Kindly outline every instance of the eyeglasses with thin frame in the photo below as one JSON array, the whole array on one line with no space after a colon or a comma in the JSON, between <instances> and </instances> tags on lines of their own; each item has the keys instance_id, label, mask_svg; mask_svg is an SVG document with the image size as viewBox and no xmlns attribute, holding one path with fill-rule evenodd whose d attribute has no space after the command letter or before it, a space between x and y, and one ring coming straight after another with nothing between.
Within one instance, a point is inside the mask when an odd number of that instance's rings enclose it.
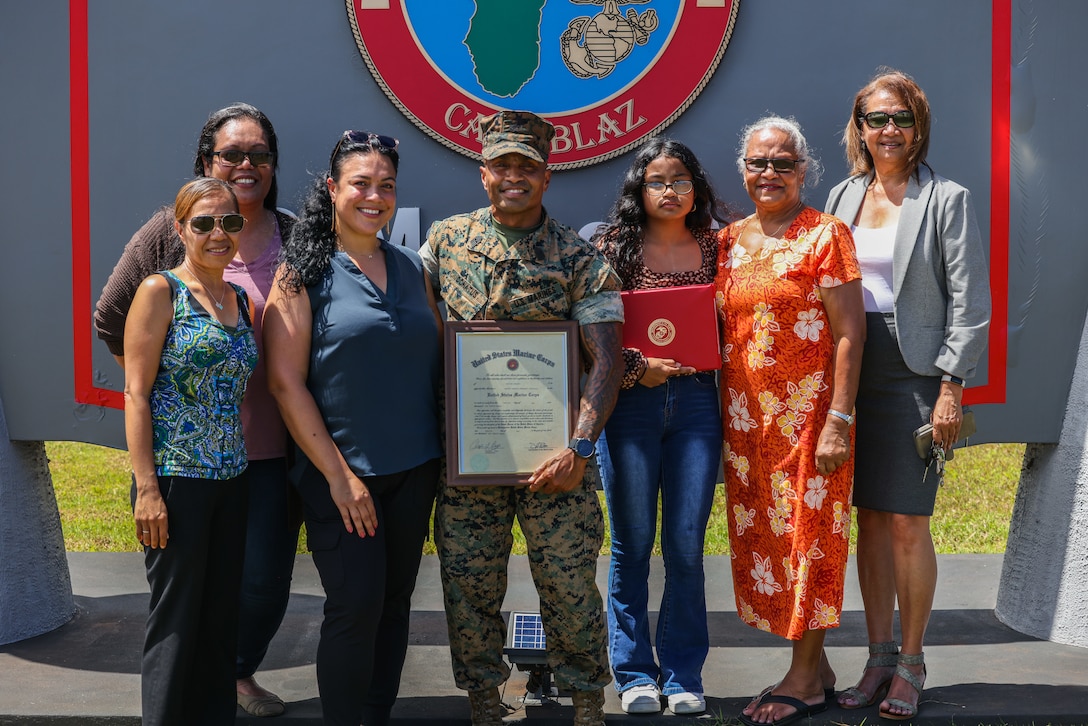
<instances>
[{"instance_id":1,"label":"eyeglasses with thin frame","mask_svg":"<svg viewBox=\"0 0 1088 726\"><path fill-rule=\"evenodd\" d=\"M681 196L692 192L694 185L692 180L677 180L667 183L658 181L646 182L642 185L650 195L657 196L661 196L665 194L666 190L671 189L676 194Z\"/></svg>"},{"instance_id":2,"label":"eyeglasses with thin frame","mask_svg":"<svg viewBox=\"0 0 1088 726\"><path fill-rule=\"evenodd\" d=\"M368 145L375 150L385 149L394 150L399 147L399 140L393 137L368 131L354 130L345 130L330 156L330 168L332 168L334 160L345 142Z\"/></svg>"},{"instance_id":3,"label":"eyeglasses with thin frame","mask_svg":"<svg viewBox=\"0 0 1088 726\"><path fill-rule=\"evenodd\" d=\"M770 165L776 173L783 174L791 173L795 171L797 165L805 162L805 159L778 158L771 159L767 158L749 157L744 158L745 167L749 172L758 173L763 173Z\"/></svg>"},{"instance_id":4,"label":"eyeglasses with thin frame","mask_svg":"<svg viewBox=\"0 0 1088 726\"><path fill-rule=\"evenodd\" d=\"M196 234L210 234L215 227L218 223L225 233L232 234L240 232L243 228L246 220L240 213L228 213L220 215L197 215L188 220L189 227Z\"/></svg>"},{"instance_id":5,"label":"eyeglasses with thin frame","mask_svg":"<svg viewBox=\"0 0 1088 726\"><path fill-rule=\"evenodd\" d=\"M274 152L268 151L246 151L231 149L229 150L213 151L212 156L217 157L223 166L234 167L241 165L245 159L249 159L250 163L254 166L267 166L272 164L275 156Z\"/></svg>"},{"instance_id":6,"label":"eyeglasses with thin frame","mask_svg":"<svg viewBox=\"0 0 1088 726\"><path fill-rule=\"evenodd\" d=\"M861 115L858 120L863 120L868 127L875 130L884 128L890 120L897 128L912 128L915 124L915 117L912 111L904 109L890 114L882 111L876 111Z\"/></svg>"}]
</instances>

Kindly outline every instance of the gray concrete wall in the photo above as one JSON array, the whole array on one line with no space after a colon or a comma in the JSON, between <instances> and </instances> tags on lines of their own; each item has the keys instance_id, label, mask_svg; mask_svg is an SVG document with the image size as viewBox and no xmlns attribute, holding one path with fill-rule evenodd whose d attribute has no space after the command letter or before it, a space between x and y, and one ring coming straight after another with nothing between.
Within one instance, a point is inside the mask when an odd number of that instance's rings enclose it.
<instances>
[{"instance_id":1,"label":"gray concrete wall","mask_svg":"<svg viewBox=\"0 0 1088 726\"><path fill-rule=\"evenodd\" d=\"M1083 404L1088 398L1088 329L1087 325L1081 337L1077 367L1072 383L1061 436L1058 445L1029 445L1025 454L1024 465L1014 507L995 613L1000 621L1022 633L1060 643L1088 648L1088 532L1083 525L1088 518L1088 408Z\"/></svg>"},{"instance_id":2,"label":"gray concrete wall","mask_svg":"<svg viewBox=\"0 0 1088 726\"><path fill-rule=\"evenodd\" d=\"M3 408L0 404L0 645L26 639L49 631L67 622L76 614L60 519L43 442L10 442Z\"/></svg>"}]
</instances>

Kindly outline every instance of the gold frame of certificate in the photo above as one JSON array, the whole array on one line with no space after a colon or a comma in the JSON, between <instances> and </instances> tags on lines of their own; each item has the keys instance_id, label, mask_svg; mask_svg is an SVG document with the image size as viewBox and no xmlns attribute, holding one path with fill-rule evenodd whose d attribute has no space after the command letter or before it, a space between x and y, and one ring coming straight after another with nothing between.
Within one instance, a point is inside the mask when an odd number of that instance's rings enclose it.
<instances>
[{"instance_id":1,"label":"gold frame of certificate","mask_svg":"<svg viewBox=\"0 0 1088 726\"><path fill-rule=\"evenodd\" d=\"M445 326L445 377L447 476L449 486L480 485L525 485L536 467L567 447L576 424L580 398L580 345L577 321L522 322L501 320L446 321Z\"/></svg>"}]
</instances>

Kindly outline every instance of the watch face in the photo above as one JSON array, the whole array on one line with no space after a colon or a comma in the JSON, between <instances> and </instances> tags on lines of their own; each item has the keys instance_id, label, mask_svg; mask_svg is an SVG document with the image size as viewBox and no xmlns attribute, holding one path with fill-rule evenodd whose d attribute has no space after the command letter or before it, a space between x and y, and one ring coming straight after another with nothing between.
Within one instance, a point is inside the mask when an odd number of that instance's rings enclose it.
<instances>
[{"instance_id":1,"label":"watch face","mask_svg":"<svg viewBox=\"0 0 1088 726\"><path fill-rule=\"evenodd\" d=\"M578 456L588 459L594 453L594 446L592 441L582 438L584 439L575 439L573 442L573 449Z\"/></svg>"}]
</instances>

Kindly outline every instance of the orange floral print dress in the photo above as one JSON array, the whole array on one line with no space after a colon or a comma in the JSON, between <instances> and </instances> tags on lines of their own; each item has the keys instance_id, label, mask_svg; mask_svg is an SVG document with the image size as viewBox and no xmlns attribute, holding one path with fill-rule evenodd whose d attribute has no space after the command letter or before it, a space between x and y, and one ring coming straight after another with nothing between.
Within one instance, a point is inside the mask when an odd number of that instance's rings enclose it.
<instances>
[{"instance_id":1,"label":"orange floral print dress","mask_svg":"<svg viewBox=\"0 0 1088 726\"><path fill-rule=\"evenodd\" d=\"M861 278L850 230L841 220L806 206L780 240L767 238L763 248L751 255L735 241L753 217L736 222L720 232L716 301L723 325L722 374L723 448L733 580L738 614L749 625L791 639L799 639L805 630L839 626L849 541L853 456L826 478L816 472L815 449L830 406L834 341L819 290Z\"/></svg>"}]
</instances>

